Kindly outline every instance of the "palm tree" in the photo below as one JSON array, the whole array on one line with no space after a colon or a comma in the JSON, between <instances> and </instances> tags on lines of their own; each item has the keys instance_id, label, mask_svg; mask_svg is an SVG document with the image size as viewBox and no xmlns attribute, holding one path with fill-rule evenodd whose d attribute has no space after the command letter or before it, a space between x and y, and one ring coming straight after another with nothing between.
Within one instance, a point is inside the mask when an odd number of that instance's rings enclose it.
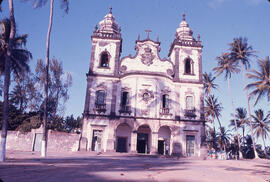
<instances>
[{"instance_id":1,"label":"palm tree","mask_svg":"<svg viewBox=\"0 0 270 182\"><path fill-rule=\"evenodd\" d=\"M250 66L250 62L251 60L250 58L255 56L255 52L251 46L249 44L248 46L247 39L245 38L240 37L238 38L234 38L233 42L229 44L230 46L229 51L230 49L230 56L232 60L232 61L237 63L241 62L242 71L242 75L244 84L244 89L246 93L246 97L247 101L249 118L249 123L251 130L251 134L252 138L253 148L255 156L255 158L258 158L258 155L256 151L256 145L255 147L254 137L251 119L251 114L249 100L249 96L248 91L246 87L246 81L245 77L246 71Z\"/></svg>"},{"instance_id":2,"label":"palm tree","mask_svg":"<svg viewBox=\"0 0 270 182\"><path fill-rule=\"evenodd\" d=\"M16 26L15 22L14 13L13 1L9 0L9 5L10 19L5 19L0 22L2 29L2 33L0 36L1 51L0 56L0 62L1 64L0 69L1 69L0 73L2 74L4 69L4 105L3 120L1 137L0 146L0 162L3 162L5 159L6 145L7 129L8 125L9 105L9 91L11 71L16 76L25 71L29 70L28 62L32 57L31 53L24 48L26 43L27 35L16 36Z\"/></svg>"},{"instance_id":3,"label":"palm tree","mask_svg":"<svg viewBox=\"0 0 270 182\"><path fill-rule=\"evenodd\" d=\"M216 77L213 77L211 73L207 74L206 72L204 73L203 74L203 80L204 90L206 95L211 95L212 89L217 89L218 87L218 85L214 83L214 81Z\"/></svg>"},{"instance_id":4,"label":"palm tree","mask_svg":"<svg viewBox=\"0 0 270 182\"><path fill-rule=\"evenodd\" d=\"M255 81L247 85L248 90L249 89L253 89L249 96L252 97L257 96L257 97L254 104L255 106L259 100L264 96L266 95L268 99L269 102L270 100L270 61L268 56L263 60L264 59L259 59L258 62L259 70L252 69L250 72L250 73L247 74L248 78L255 80Z\"/></svg>"},{"instance_id":5,"label":"palm tree","mask_svg":"<svg viewBox=\"0 0 270 182\"><path fill-rule=\"evenodd\" d=\"M217 140L220 146L220 148L223 148L225 153L226 153L226 147L230 140L230 138L231 134L229 134L229 130L226 130L225 127L221 127L220 130L221 131L217 133Z\"/></svg>"},{"instance_id":6,"label":"palm tree","mask_svg":"<svg viewBox=\"0 0 270 182\"><path fill-rule=\"evenodd\" d=\"M245 134L245 126L248 122L247 116L247 112L245 108L240 108L242 107L236 109L236 113L235 118L236 116L236 121L238 128L242 128L242 138L244 138ZM230 121L230 126L234 127L235 131L236 129L234 119Z\"/></svg>"},{"instance_id":7,"label":"palm tree","mask_svg":"<svg viewBox=\"0 0 270 182\"><path fill-rule=\"evenodd\" d=\"M207 98L205 100L206 104L205 111L206 117L207 117L211 116L214 123L215 117L218 121L220 129L222 127L219 118L221 115L221 113L222 107L220 103L219 104L217 98L214 97L214 95L210 95L212 96L207 96ZM214 129L215 131L215 126Z\"/></svg>"},{"instance_id":8,"label":"palm tree","mask_svg":"<svg viewBox=\"0 0 270 182\"><path fill-rule=\"evenodd\" d=\"M264 148L265 154L266 152L265 140L268 136L268 132L270 132L270 125L269 127L270 121L270 117L269 113L266 117L264 117L264 113L262 109L257 109L259 110L255 110L255 115L252 115L253 121L253 128L255 129L255 133L257 138L261 137L263 140Z\"/></svg>"},{"instance_id":9,"label":"palm tree","mask_svg":"<svg viewBox=\"0 0 270 182\"><path fill-rule=\"evenodd\" d=\"M46 157L47 153L47 129L48 111L47 112L48 104L48 91L49 75L50 55L50 39L52 27L53 19L54 0L51 0L50 5L50 10L49 25L47 34L46 45L46 80L44 85L45 91L45 97L44 108L43 127L43 133L41 151L41 155L42 157ZM44 6L49 0L33 0L34 5L34 8L36 8ZM68 13L69 9L69 1L67 0L61 0L61 9L62 7L65 11L65 13ZM28 0L31 1L33 1L32 0Z\"/></svg>"},{"instance_id":10,"label":"palm tree","mask_svg":"<svg viewBox=\"0 0 270 182\"><path fill-rule=\"evenodd\" d=\"M211 150L213 148L214 148L216 152L217 148L217 138L216 133L214 129L207 125L206 126L206 141L208 145L208 149Z\"/></svg>"},{"instance_id":11,"label":"palm tree","mask_svg":"<svg viewBox=\"0 0 270 182\"><path fill-rule=\"evenodd\" d=\"M213 67L213 71L215 71L217 75L218 76L225 72L225 79L227 80L227 84L230 97L232 106L232 108L234 119L235 126L236 130L236 134L238 142L238 147L240 151L240 148L240 141L238 133L238 128L236 120L235 113L234 104L230 87L230 79L232 74L235 73L239 73L240 69L239 69L237 64L230 59L230 54L228 53L223 53L222 55L216 58L218 62L218 64L214 69ZM241 152L239 152L240 154L240 158L241 160L242 156Z\"/></svg>"}]
</instances>

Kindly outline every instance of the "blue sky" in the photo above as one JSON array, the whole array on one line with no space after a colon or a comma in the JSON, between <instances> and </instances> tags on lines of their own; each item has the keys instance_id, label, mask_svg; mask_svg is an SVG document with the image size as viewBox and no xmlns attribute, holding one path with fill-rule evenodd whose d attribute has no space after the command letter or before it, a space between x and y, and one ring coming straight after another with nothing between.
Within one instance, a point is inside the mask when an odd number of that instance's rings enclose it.
<instances>
[{"instance_id":1,"label":"blue sky","mask_svg":"<svg viewBox=\"0 0 270 182\"><path fill-rule=\"evenodd\" d=\"M85 97L86 83L86 74L88 70L90 61L90 51L91 45L90 38L95 26L108 12L109 7L112 6L112 11L115 18L121 27L123 40L122 53L121 57L131 54L135 54L134 45L139 33L142 39L146 37L145 29L151 29L150 38L155 40L158 35L161 43L161 48L160 57L167 57L170 44L172 43L176 29L181 21L182 13L185 12L187 21L194 33L195 38L200 33L203 46L203 71L209 72L216 64L215 58L228 49L228 43L232 41L234 37L243 36L248 38L248 42L257 52L257 54L261 59L270 54L269 46L270 38L270 3L266 0L153 0L149 1L141 0L75 0L70 0L70 10L68 15L65 15L64 11L60 9L59 0L57 0L55 5L54 18L51 41L51 56L63 61L64 70L70 72L73 78L73 85L69 92L70 98L66 105L66 110L65 115L73 114L78 117L83 111ZM33 59L31 62L32 71L38 58L45 59L45 44L48 25L49 13L49 2L44 8L34 9L30 2L25 3L21 0L14 0L15 10L15 17L19 34L29 34L27 48L33 53ZM227 89L227 83L222 76L216 80L220 88L214 92L224 107L221 120L223 125L227 126L230 119L232 111ZM233 92L233 96L236 107L246 107L246 101L244 93L241 74L233 76L231 80ZM270 110L270 104L266 102L266 97L264 102L260 102L256 108L252 107L252 111L258 108L262 108L265 112ZM2 9L1 18L8 17L8 3L4 0ZM250 67L257 68L256 60L254 60Z\"/></svg>"}]
</instances>

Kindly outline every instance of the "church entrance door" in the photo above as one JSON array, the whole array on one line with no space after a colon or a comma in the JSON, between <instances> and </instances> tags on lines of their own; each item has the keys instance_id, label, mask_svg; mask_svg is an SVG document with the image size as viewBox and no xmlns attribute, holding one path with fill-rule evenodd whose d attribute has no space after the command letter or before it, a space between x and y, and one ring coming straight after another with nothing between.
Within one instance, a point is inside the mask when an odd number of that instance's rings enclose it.
<instances>
[{"instance_id":1,"label":"church entrance door","mask_svg":"<svg viewBox=\"0 0 270 182\"><path fill-rule=\"evenodd\" d=\"M158 140L158 154L164 155L164 140Z\"/></svg>"},{"instance_id":2,"label":"church entrance door","mask_svg":"<svg viewBox=\"0 0 270 182\"><path fill-rule=\"evenodd\" d=\"M93 130L92 145L92 151L101 152L102 136L102 130Z\"/></svg>"},{"instance_id":3,"label":"church entrance door","mask_svg":"<svg viewBox=\"0 0 270 182\"><path fill-rule=\"evenodd\" d=\"M148 134L142 133L138 133L137 136L137 152L140 153L145 153L149 152L147 151L148 145L148 141L147 143L148 139Z\"/></svg>"},{"instance_id":4,"label":"church entrance door","mask_svg":"<svg viewBox=\"0 0 270 182\"><path fill-rule=\"evenodd\" d=\"M141 125L137 130L137 152L139 153L143 153L147 154L151 152L151 138L152 140L151 134L151 130L149 126L145 124L146 125Z\"/></svg>"},{"instance_id":5,"label":"church entrance door","mask_svg":"<svg viewBox=\"0 0 270 182\"><path fill-rule=\"evenodd\" d=\"M116 152L127 152L127 138L125 137L118 137L117 140L117 147Z\"/></svg>"},{"instance_id":6,"label":"church entrance door","mask_svg":"<svg viewBox=\"0 0 270 182\"><path fill-rule=\"evenodd\" d=\"M195 139L195 136L193 135L187 135L186 138L186 150L187 156L194 156Z\"/></svg>"}]
</instances>

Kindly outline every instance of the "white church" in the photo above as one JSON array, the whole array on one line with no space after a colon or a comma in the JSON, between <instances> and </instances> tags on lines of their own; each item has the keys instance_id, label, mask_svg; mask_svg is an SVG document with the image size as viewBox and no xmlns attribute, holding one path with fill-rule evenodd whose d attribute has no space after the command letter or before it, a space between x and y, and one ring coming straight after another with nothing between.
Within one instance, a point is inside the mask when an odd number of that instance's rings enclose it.
<instances>
[{"instance_id":1,"label":"white church","mask_svg":"<svg viewBox=\"0 0 270 182\"><path fill-rule=\"evenodd\" d=\"M85 101L82 136L87 142L87 150L101 152L111 151L120 152L186 156L200 156L203 142L205 135L204 130L205 126L204 113L204 93L202 79L202 46L199 34L195 40L193 33L185 19L185 15L183 14L182 20L176 32L168 54L168 58L161 59L159 56L160 48L160 44L159 40L151 40L148 33L147 39L141 40L139 36L135 43L136 54L121 57L122 45L122 40L120 27L116 21L111 10L108 13L95 29L91 37L92 46L89 71L87 74L87 87Z\"/></svg>"}]
</instances>

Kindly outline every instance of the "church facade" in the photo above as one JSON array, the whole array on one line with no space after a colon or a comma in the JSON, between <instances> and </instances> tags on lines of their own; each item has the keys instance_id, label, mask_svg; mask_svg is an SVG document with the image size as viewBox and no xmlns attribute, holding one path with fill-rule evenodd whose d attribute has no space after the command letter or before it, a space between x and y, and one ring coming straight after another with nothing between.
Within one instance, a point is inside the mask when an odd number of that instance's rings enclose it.
<instances>
[{"instance_id":1,"label":"church facade","mask_svg":"<svg viewBox=\"0 0 270 182\"><path fill-rule=\"evenodd\" d=\"M82 136L87 142L87 150L102 152L110 151L123 152L129 152L151 154L191 156L200 156L202 142L205 136L204 129L205 125L204 114L204 106L203 102L204 98L202 78L202 46L199 34L196 40L193 36L193 33L185 19L184 13L181 22L175 33L175 38L172 43L169 51L168 58L161 59L159 56L160 48L160 44L159 40L151 40L148 35L146 39L141 40L139 36L135 43L136 54L133 56L129 55L121 58L122 42L121 31L110 9L110 11L99 24L95 29L91 37L92 46L89 71L87 74L87 86L85 102Z\"/></svg>"}]
</instances>

